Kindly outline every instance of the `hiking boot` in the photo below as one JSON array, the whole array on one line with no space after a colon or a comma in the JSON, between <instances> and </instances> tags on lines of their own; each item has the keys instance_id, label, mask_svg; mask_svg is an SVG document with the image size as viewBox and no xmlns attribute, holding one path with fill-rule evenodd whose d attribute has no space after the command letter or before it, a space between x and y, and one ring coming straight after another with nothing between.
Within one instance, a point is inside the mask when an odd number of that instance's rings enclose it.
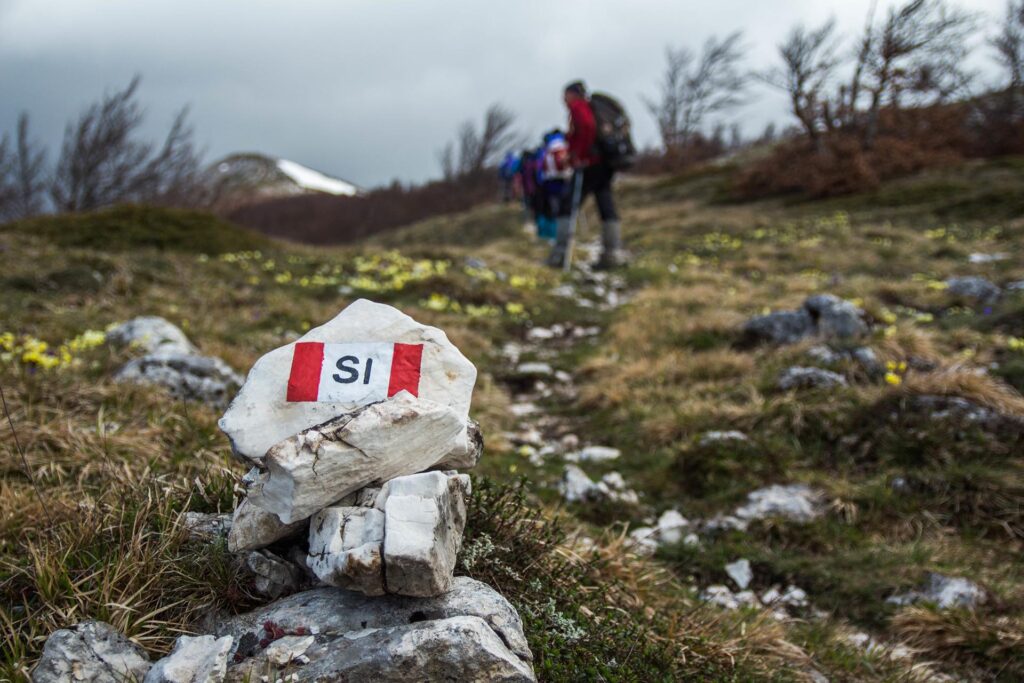
<instances>
[{"instance_id":1,"label":"hiking boot","mask_svg":"<svg viewBox=\"0 0 1024 683\"><path fill-rule=\"evenodd\" d=\"M554 268L559 268L563 267L567 254L569 244L571 237L572 224L570 218L566 217L561 217L557 219L556 239L550 255L547 261L547 265Z\"/></svg>"},{"instance_id":2,"label":"hiking boot","mask_svg":"<svg viewBox=\"0 0 1024 683\"><path fill-rule=\"evenodd\" d=\"M626 261L621 248L621 224L617 219L602 222L602 253L598 261L591 266L596 270L605 270L617 268L625 265Z\"/></svg>"}]
</instances>

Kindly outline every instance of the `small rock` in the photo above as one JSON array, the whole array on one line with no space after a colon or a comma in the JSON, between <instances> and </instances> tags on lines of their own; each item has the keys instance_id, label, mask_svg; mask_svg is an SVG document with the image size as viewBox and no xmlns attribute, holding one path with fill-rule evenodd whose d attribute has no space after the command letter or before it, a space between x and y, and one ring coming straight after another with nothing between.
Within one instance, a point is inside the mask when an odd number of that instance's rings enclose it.
<instances>
[{"instance_id":1,"label":"small rock","mask_svg":"<svg viewBox=\"0 0 1024 683\"><path fill-rule=\"evenodd\" d=\"M823 365L831 366L840 363L843 359L843 355L824 345L816 345L807 350L806 355L812 360Z\"/></svg>"},{"instance_id":2,"label":"small rock","mask_svg":"<svg viewBox=\"0 0 1024 683\"><path fill-rule=\"evenodd\" d=\"M178 638L172 651L168 656L156 662L145 676L144 683L219 683L225 679L228 653L232 649L233 639L230 635L219 638L209 635L194 637L182 636Z\"/></svg>"},{"instance_id":3,"label":"small rock","mask_svg":"<svg viewBox=\"0 0 1024 683\"><path fill-rule=\"evenodd\" d=\"M814 333L814 323L808 311L801 309L796 311L781 311L755 317L746 322L742 329L745 337L754 342L766 342L779 345L795 343Z\"/></svg>"},{"instance_id":4,"label":"small rock","mask_svg":"<svg viewBox=\"0 0 1024 683\"><path fill-rule=\"evenodd\" d=\"M227 536L231 528L232 522L232 515L225 513L204 513L189 511L183 514L183 525L187 532L190 540L203 541L208 541Z\"/></svg>"},{"instance_id":5,"label":"small rock","mask_svg":"<svg viewBox=\"0 0 1024 683\"><path fill-rule=\"evenodd\" d=\"M174 397L219 405L226 404L231 396L242 383L242 377L218 358L187 354L162 349L156 352L129 361L115 375L115 380L143 384L153 384L166 388Z\"/></svg>"},{"instance_id":6,"label":"small rock","mask_svg":"<svg viewBox=\"0 0 1024 683\"><path fill-rule=\"evenodd\" d=\"M744 558L725 565L725 571L741 590L745 590L748 586L753 577L749 560Z\"/></svg>"},{"instance_id":7,"label":"small rock","mask_svg":"<svg viewBox=\"0 0 1024 683\"><path fill-rule=\"evenodd\" d=\"M934 603L939 609L963 608L971 610L987 601L987 595L983 589L973 582L963 577L948 577L934 572L929 574L925 587L921 590L892 596L886 600L891 604L904 605L922 601Z\"/></svg>"},{"instance_id":8,"label":"small rock","mask_svg":"<svg viewBox=\"0 0 1024 683\"><path fill-rule=\"evenodd\" d=\"M531 402L523 402L521 403L516 403L509 406L509 412L516 417L524 417L539 412L538 406Z\"/></svg>"},{"instance_id":9,"label":"small rock","mask_svg":"<svg viewBox=\"0 0 1024 683\"><path fill-rule=\"evenodd\" d=\"M703 601L710 603L727 610L734 610L739 608L739 604L732 592L725 585L712 585L703 590L698 597Z\"/></svg>"},{"instance_id":10,"label":"small rock","mask_svg":"<svg viewBox=\"0 0 1024 683\"><path fill-rule=\"evenodd\" d=\"M802 484L792 484L790 485L774 485L748 493L748 502L735 510L734 515L741 520L747 521L777 517L799 522L809 522L821 514L820 508L821 494Z\"/></svg>"},{"instance_id":11,"label":"small rock","mask_svg":"<svg viewBox=\"0 0 1024 683\"><path fill-rule=\"evenodd\" d=\"M243 498L233 513L228 534L228 550L233 553L245 552L260 549L293 535L300 533L306 526L305 519L286 525L274 514L252 504L248 498Z\"/></svg>"},{"instance_id":12,"label":"small rock","mask_svg":"<svg viewBox=\"0 0 1024 683\"><path fill-rule=\"evenodd\" d=\"M377 505L385 514L383 552L386 591L390 593L420 597L431 597L449 591L466 521L465 498L470 494L470 481L466 475L430 472L392 479L386 483L378 497Z\"/></svg>"},{"instance_id":13,"label":"small rock","mask_svg":"<svg viewBox=\"0 0 1024 683\"><path fill-rule=\"evenodd\" d=\"M699 446L704 447L723 442L749 442L749 438L742 432L733 430L727 431L709 431L702 434L697 442Z\"/></svg>"},{"instance_id":14,"label":"small rock","mask_svg":"<svg viewBox=\"0 0 1024 683\"><path fill-rule=\"evenodd\" d=\"M879 361L874 350L869 347L858 347L851 352L852 357L861 367L864 371L870 375L880 375L883 371L883 366Z\"/></svg>"},{"instance_id":15,"label":"small rock","mask_svg":"<svg viewBox=\"0 0 1024 683\"><path fill-rule=\"evenodd\" d=\"M460 436L453 450L443 456L440 462L433 466L437 469L448 470L471 469L477 465L484 451L484 439L478 422L470 419L467 424L464 434Z\"/></svg>"},{"instance_id":16,"label":"small rock","mask_svg":"<svg viewBox=\"0 0 1024 683\"><path fill-rule=\"evenodd\" d=\"M987 254L989 253L985 253L976 252L969 255L968 259L969 263L980 264L995 262L1005 260L1009 258L1009 254L1002 252Z\"/></svg>"},{"instance_id":17,"label":"small rock","mask_svg":"<svg viewBox=\"0 0 1024 683\"><path fill-rule=\"evenodd\" d=\"M528 362L519 364L516 368L516 375L535 378L540 377L548 377L553 375L554 371L550 364L541 362Z\"/></svg>"},{"instance_id":18,"label":"small rock","mask_svg":"<svg viewBox=\"0 0 1024 683\"><path fill-rule=\"evenodd\" d=\"M603 462L618 459L621 455L621 451L615 448L603 446L588 446L577 452L568 454L564 457L571 462Z\"/></svg>"},{"instance_id":19,"label":"small rock","mask_svg":"<svg viewBox=\"0 0 1024 683\"><path fill-rule=\"evenodd\" d=\"M1006 286L1006 291L1019 292L1024 291L1024 280L1009 282Z\"/></svg>"},{"instance_id":20,"label":"small rock","mask_svg":"<svg viewBox=\"0 0 1024 683\"><path fill-rule=\"evenodd\" d=\"M847 382L843 376L833 372L819 368L794 366L787 369L779 376L778 387L783 390L833 387L846 386Z\"/></svg>"},{"instance_id":21,"label":"small rock","mask_svg":"<svg viewBox=\"0 0 1024 683\"><path fill-rule=\"evenodd\" d=\"M659 547L659 543L656 537L657 529L650 527L638 527L630 532L630 545L635 553L640 556L645 557L653 556Z\"/></svg>"},{"instance_id":22,"label":"small rock","mask_svg":"<svg viewBox=\"0 0 1024 683\"><path fill-rule=\"evenodd\" d=\"M681 540L683 530L690 526L690 522L677 510L666 510L659 518L657 524L658 539L661 543L668 544L673 544L677 543Z\"/></svg>"},{"instance_id":23,"label":"small rock","mask_svg":"<svg viewBox=\"0 0 1024 683\"><path fill-rule=\"evenodd\" d=\"M315 643L315 636L285 636L276 640L266 647L262 654L267 662L275 666L286 666L293 663L299 663L304 664L309 662L303 655Z\"/></svg>"},{"instance_id":24,"label":"small rock","mask_svg":"<svg viewBox=\"0 0 1024 683\"><path fill-rule=\"evenodd\" d=\"M279 557L268 550L263 549L250 552L246 557L246 565L255 577L254 585L257 592L266 597L274 599L297 591L301 586L304 571L292 563Z\"/></svg>"},{"instance_id":25,"label":"small rock","mask_svg":"<svg viewBox=\"0 0 1024 683\"><path fill-rule=\"evenodd\" d=\"M46 641L39 661L32 673L32 680L36 683L69 683L73 681L94 681L98 683L119 683L123 680L142 680L150 668L151 664L145 651L105 622L85 621L71 628L54 631Z\"/></svg>"},{"instance_id":26,"label":"small rock","mask_svg":"<svg viewBox=\"0 0 1024 683\"><path fill-rule=\"evenodd\" d=\"M804 303L804 307L809 313L815 325L817 335L829 339L845 339L859 337L867 333L868 329L863 320L864 312L858 307L852 303L830 294L819 294L808 298Z\"/></svg>"},{"instance_id":27,"label":"small rock","mask_svg":"<svg viewBox=\"0 0 1024 683\"><path fill-rule=\"evenodd\" d=\"M106 332L106 339L111 343L136 346L148 353L166 352L181 355L191 355L198 354L198 350L189 340L182 330L164 318L153 316L141 316L121 324Z\"/></svg>"},{"instance_id":28,"label":"small rock","mask_svg":"<svg viewBox=\"0 0 1024 683\"><path fill-rule=\"evenodd\" d=\"M986 304L994 303L1001 296L1001 289L997 286L984 278L972 276L950 278L945 281L949 293L962 298L973 300L979 303Z\"/></svg>"},{"instance_id":29,"label":"small rock","mask_svg":"<svg viewBox=\"0 0 1024 683\"><path fill-rule=\"evenodd\" d=\"M562 480L559 487L566 502L596 502L607 500L629 504L636 504L640 501L638 494L634 491L627 489L621 474L614 472L604 475L600 481L594 482L578 467L574 465L567 465L564 470Z\"/></svg>"},{"instance_id":30,"label":"small rock","mask_svg":"<svg viewBox=\"0 0 1024 683\"><path fill-rule=\"evenodd\" d=\"M556 335L551 329L540 327L533 327L527 333L527 339L531 341L545 341L553 339Z\"/></svg>"}]
</instances>

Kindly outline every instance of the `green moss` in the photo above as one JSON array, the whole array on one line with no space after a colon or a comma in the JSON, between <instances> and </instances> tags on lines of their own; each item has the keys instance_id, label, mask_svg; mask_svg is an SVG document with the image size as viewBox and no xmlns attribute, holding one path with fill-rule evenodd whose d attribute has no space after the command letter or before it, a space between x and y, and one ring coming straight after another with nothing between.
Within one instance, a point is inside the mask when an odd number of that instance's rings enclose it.
<instances>
[{"instance_id":1,"label":"green moss","mask_svg":"<svg viewBox=\"0 0 1024 683\"><path fill-rule=\"evenodd\" d=\"M123 205L87 213L44 216L0 226L0 231L20 233L41 237L65 248L90 248L108 252L125 251L144 248L195 253L218 254L226 252L265 248L271 243L267 239L206 212L135 205Z\"/></svg>"}]
</instances>

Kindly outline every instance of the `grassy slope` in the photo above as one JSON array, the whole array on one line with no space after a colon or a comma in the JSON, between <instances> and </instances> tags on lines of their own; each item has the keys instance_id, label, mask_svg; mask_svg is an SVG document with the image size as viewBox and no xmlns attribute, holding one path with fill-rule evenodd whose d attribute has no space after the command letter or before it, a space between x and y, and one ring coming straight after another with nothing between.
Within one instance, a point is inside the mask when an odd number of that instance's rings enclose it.
<instances>
[{"instance_id":1,"label":"grassy slope","mask_svg":"<svg viewBox=\"0 0 1024 683\"><path fill-rule=\"evenodd\" d=\"M567 681L583 672L623 680L800 678L810 664L834 680L899 680L904 669L845 646L838 637L852 625L885 640L905 640L964 676L1013 680L1024 675L1019 614L1024 588L1020 565L1022 479L1019 434L938 429L906 414L894 425L884 418L911 393L940 391L964 395L1022 416L1024 400L999 379L978 377L969 370L998 361L997 375L1022 388L1024 365L1010 338L1024 336L1024 298L1010 298L988 314L962 305L935 284L950 274L981 274L998 281L1024 279L1020 257L985 265L968 265L971 251L1024 253L1019 162L1011 161L932 174L890 185L877 195L813 204L721 204L723 176L710 173L632 182L623 187L624 225L638 259L626 275L637 292L633 303L610 314L574 307L545 295L558 279L536 265L543 251L521 234L515 209L490 207L409 227L358 249L316 249L245 240L211 227L208 234L148 244L132 230L112 231L109 243L69 238L67 222L0 230L3 330L57 343L139 314L159 314L181 325L203 349L244 370L262 353L327 318L359 294L390 303L445 330L482 370L473 408L488 438L488 453L477 472L500 484L527 477L525 508L512 492L479 485L466 542L476 558L461 568L500 587L523 613L542 676ZM187 543L174 521L179 510L230 510L240 467L231 461L212 408L176 403L158 391L112 384L110 374L131 351L82 350L69 367L42 372L5 360L1 378L22 443L47 501L43 507L29 487L9 433L0 438L4 468L0 486L0 620L5 621L1 677L31 663L48 631L89 616L111 621L157 653L210 604L241 610L256 600L222 548ZM602 531L584 509L538 514L532 500L556 505L557 462L535 469L500 438L512 426L500 344L523 337L527 326L565 320L608 326L598 341L557 357L555 365L575 371L582 388L579 402L551 406L586 440L622 447L627 455L615 465L644 495L641 509L609 511L600 521L634 522L673 506L695 517L727 509L755 485L800 480L825 488L832 502L828 516L804 527L777 522L708 540L701 552L666 547L653 564L621 551L621 524ZM819 290L858 299L878 323L871 345L884 359L929 358L940 371L909 374L897 388L846 369L853 386L837 393L778 393L772 379L786 365L803 362L803 347L740 350L736 326L762 309L790 307ZM752 560L757 587L794 581L828 619L780 624L753 613L725 614L696 608L689 586L723 581L722 564L741 555ZM975 615L892 608L883 601L893 591L917 585L928 570L973 577L995 597ZM754 446L736 451L699 449L694 439L703 429L745 429ZM571 552L560 531L579 527L602 539L596 558ZM911 494L894 494L889 482L898 475L913 483ZM470 254L488 262L486 273L461 267Z\"/></svg>"}]
</instances>

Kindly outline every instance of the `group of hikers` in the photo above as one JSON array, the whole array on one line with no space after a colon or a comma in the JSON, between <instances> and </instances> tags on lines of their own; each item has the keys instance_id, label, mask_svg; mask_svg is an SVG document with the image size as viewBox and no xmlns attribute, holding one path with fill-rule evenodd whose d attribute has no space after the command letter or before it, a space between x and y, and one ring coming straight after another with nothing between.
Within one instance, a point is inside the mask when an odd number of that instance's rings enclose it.
<instances>
[{"instance_id":1,"label":"group of hikers","mask_svg":"<svg viewBox=\"0 0 1024 683\"><path fill-rule=\"evenodd\" d=\"M634 160L635 150L631 138L629 120L620 104L609 96L599 93L588 94L583 81L574 81L564 88L564 100L569 116L568 130L554 129L546 133L539 148L522 150L518 156L510 153L501 165L500 174L505 184L505 198L509 199L516 194L520 195L527 211L532 214L538 237L553 242L547 265L567 269L571 265L576 225L582 202L593 194L601 220L601 255L593 267L599 269L612 269L624 264L620 222L613 195L612 182L616 172L628 168Z\"/></svg>"}]
</instances>

